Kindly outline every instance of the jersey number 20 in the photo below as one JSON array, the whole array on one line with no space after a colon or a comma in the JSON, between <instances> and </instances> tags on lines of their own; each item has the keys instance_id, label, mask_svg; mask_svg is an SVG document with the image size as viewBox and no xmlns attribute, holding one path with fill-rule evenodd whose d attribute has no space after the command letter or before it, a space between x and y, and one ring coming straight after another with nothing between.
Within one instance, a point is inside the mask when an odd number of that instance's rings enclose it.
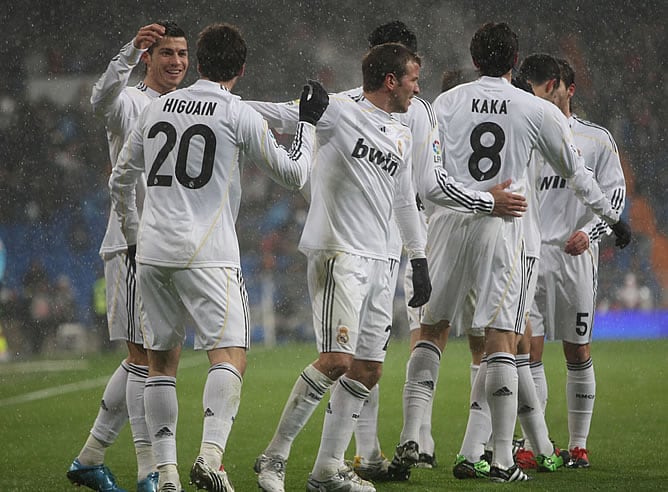
<instances>
[{"instance_id":1,"label":"jersey number 20","mask_svg":"<svg viewBox=\"0 0 668 492\"><path fill-rule=\"evenodd\" d=\"M501 161L500 152L505 144L505 134L502 128L498 124L491 122L485 122L476 126L471 133L470 140L470 144L473 151L469 159L469 170L473 178L479 181L485 181L494 178L498 173L501 167ZM495 139L489 147L482 144L482 136L486 133L491 133ZM484 159L491 160L491 165L487 170L483 171L480 166L480 162Z\"/></svg>"},{"instance_id":2,"label":"jersey number 20","mask_svg":"<svg viewBox=\"0 0 668 492\"><path fill-rule=\"evenodd\" d=\"M175 175L178 182L185 187L192 189L197 189L205 186L212 177L216 144L216 139L214 133L208 126L201 124L196 124L186 129L180 139L175 167ZM162 121L152 126L148 134L148 138L155 138L157 134L162 133L167 137L152 165L147 178L147 186L172 186L172 176L167 174L157 174L166 159L177 143L177 131L172 124ZM187 160L192 138L197 136L203 138L204 146L200 173L196 176L189 176L187 170Z\"/></svg>"}]
</instances>

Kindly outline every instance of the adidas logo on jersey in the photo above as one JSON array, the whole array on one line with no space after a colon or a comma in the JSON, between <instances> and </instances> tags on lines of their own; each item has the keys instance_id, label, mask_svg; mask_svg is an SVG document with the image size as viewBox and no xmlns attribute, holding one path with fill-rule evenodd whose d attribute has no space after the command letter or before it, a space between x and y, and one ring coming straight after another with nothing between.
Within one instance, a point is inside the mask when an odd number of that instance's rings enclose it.
<instances>
[{"instance_id":1,"label":"adidas logo on jersey","mask_svg":"<svg viewBox=\"0 0 668 492\"><path fill-rule=\"evenodd\" d=\"M399 164L395 157L392 153L385 154L378 150L365 144L363 138L359 138L356 143L351 155L355 158L365 158L371 163L380 166L383 170L388 172L390 176L394 176L397 170Z\"/></svg>"},{"instance_id":2,"label":"adidas logo on jersey","mask_svg":"<svg viewBox=\"0 0 668 492\"><path fill-rule=\"evenodd\" d=\"M209 408L207 408L204 414L204 417L210 417L214 416L214 412Z\"/></svg>"},{"instance_id":3,"label":"adidas logo on jersey","mask_svg":"<svg viewBox=\"0 0 668 492\"><path fill-rule=\"evenodd\" d=\"M511 396L514 394L505 386L504 386L493 393L493 396L501 397L504 396Z\"/></svg>"},{"instance_id":4,"label":"adidas logo on jersey","mask_svg":"<svg viewBox=\"0 0 668 492\"><path fill-rule=\"evenodd\" d=\"M475 401L471 404L470 409L475 410L481 410L481 406L479 405L477 401Z\"/></svg>"},{"instance_id":5,"label":"adidas logo on jersey","mask_svg":"<svg viewBox=\"0 0 668 492\"><path fill-rule=\"evenodd\" d=\"M104 400L105 399L102 399L100 404L100 408L105 411L107 411L109 410Z\"/></svg>"}]
</instances>

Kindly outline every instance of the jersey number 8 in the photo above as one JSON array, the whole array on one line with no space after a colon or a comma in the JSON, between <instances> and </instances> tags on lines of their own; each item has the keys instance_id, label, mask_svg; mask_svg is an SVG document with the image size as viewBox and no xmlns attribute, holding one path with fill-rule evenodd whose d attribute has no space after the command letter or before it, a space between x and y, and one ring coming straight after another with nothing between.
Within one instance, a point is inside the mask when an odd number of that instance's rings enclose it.
<instances>
[{"instance_id":1,"label":"jersey number 8","mask_svg":"<svg viewBox=\"0 0 668 492\"><path fill-rule=\"evenodd\" d=\"M473 151L469 159L469 170L473 178L479 181L485 181L494 178L498 173L501 167L501 161L500 152L505 144L505 134L502 128L498 124L491 122L485 122L476 126L471 133L470 140L470 144ZM482 145L482 136L487 133L491 133L495 140L488 146ZM487 159L491 161L491 165L487 170L483 171L480 166L480 160Z\"/></svg>"}]
</instances>

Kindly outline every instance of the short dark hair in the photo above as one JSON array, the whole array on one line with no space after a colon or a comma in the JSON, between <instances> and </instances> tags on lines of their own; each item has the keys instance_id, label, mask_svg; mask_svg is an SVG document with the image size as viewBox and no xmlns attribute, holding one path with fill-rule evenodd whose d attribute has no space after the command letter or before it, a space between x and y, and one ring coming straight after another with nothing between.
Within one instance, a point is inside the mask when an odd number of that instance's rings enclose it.
<instances>
[{"instance_id":1,"label":"short dark hair","mask_svg":"<svg viewBox=\"0 0 668 492\"><path fill-rule=\"evenodd\" d=\"M445 70L442 75L441 82L441 92L445 92L454 87L463 83L467 82L468 80L461 69L456 69L454 70Z\"/></svg>"},{"instance_id":2,"label":"short dark hair","mask_svg":"<svg viewBox=\"0 0 668 492\"><path fill-rule=\"evenodd\" d=\"M226 23L215 23L204 28L199 35L197 42L197 58L199 70L201 75L212 81L229 81L240 74L246 60L247 48L245 41L237 27Z\"/></svg>"},{"instance_id":3,"label":"short dark hair","mask_svg":"<svg viewBox=\"0 0 668 492\"><path fill-rule=\"evenodd\" d=\"M557 87L561 79L561 72L556 59L552 55L541 53L536 53L528 56L522 62L518 72L518 79L530 82L537 85L541 85L550 80L556 79Z\"/></svg>"},{"instance_id":4,"label":"short dark hair","mask_svg":"<svg viewBox=\"0 0 668 492\"><path fill-rule=\"evenodd\" d=\"M562 79L567 87L571 85L575 84L575 74L574 70L570 64L566 59L560 58L556 58L556 61L559 67L560 71L561 81Z\"/></svg>"},{"instance_id":5,"label":"short dark hair","mask_svg":"<svg viewBox=\"0 0 668 492\"><path fill-rule=\"evenodd\" d=\"M185 32L176 22L169 20L160 20L155 23L165 27L165 32L164 37L181 37L186 38ZM160 43L154 43L147 50L149 54L151 54L155 46Z\"/></svg>"},{"instance_id":6,"label":"short dark hair","mask_svg":"<svg viewBox=\"0 0 668 492\"><path fill-rule=\"evenodd\" d=\"M363 91L374 91L380 89L383 85L386 75L392 73L399 79L406 74L407 65L411 60L421 66L421 60L419 56L403 45L398 43L385 43L371 48L364 57L362 64L363 82Z\"/></svg>"},{"instance_id":7,"label":"short dark hair","mask_svg":"<svg viewBox=\"0 0 668 492\"><path fill-rule=\"evenodd\" d=\"M369 44L370 48L381 44L390 43L400 43L406 47L414 53L417 53L417 38L414 32L409 29L403 22L396 20L378 26L372 31L368 37Z\"/></svg>"},{"instance_id":8,"label":"short dark hair","mask_svg":"<svg viewBox=\"0 0 668 492\"><path fill-rule=\"evenodd\" d=\"M473 37L470 44L470 52L474 63L479 70L481 75L499 77L505 74L512 69L515 63L519 49L519 45L517 36L506 23L497 23L489 22L480 27L476 32Z\"/></svg>"}]
</instances>

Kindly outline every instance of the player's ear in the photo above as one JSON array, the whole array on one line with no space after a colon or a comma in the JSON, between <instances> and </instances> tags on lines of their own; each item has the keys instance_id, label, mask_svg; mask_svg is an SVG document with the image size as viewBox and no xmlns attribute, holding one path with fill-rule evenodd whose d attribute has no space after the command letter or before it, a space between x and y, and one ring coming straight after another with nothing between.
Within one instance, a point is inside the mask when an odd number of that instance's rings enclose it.
<instances>
[{"instance_id":1,"label":"player's ear","mask_svg":"<svg viewBox=\"0 0 668 492\"><path fill-rule=\"evenodd\" d=\"M244 63L241 68L239 72L238 77L242 77L245 73L245 70L246 64Z\"/></svg>"},{"instance_id":2,"label":"player's ear","mask_svg":"<svg viewBox=\"0 0 668 492\"><path fill-rule=\"evenodd\" d=\"M388 90L392 91L395 87L396 86L398 81L397 77L394 73L390 72L385 75L384 85Z\"/></svg>"}]
</instances>

